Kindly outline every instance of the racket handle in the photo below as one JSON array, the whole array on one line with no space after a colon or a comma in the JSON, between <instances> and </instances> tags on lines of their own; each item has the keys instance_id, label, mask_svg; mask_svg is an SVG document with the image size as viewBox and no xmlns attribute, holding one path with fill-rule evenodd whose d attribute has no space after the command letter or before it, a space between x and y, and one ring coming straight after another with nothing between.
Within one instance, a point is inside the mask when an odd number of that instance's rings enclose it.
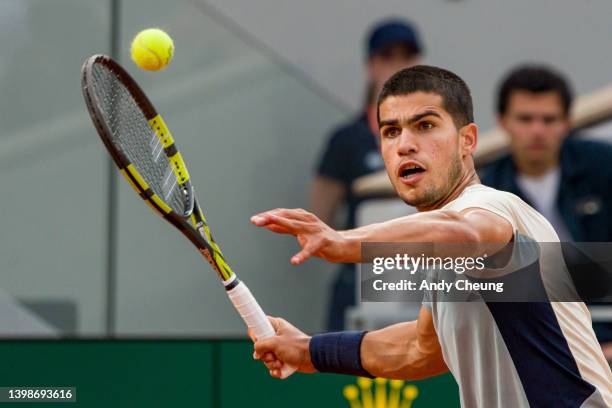
<instances>
[{"instance_id":1,"label":"racket handle","mask_svg":"<svg viewBox=\"0 0 612 408\"><path fill-rule=\"evenodd\" d=\"M274 336L276 334L274 329L264 312L246 285L241 281L233 288L226 292L230 299L249 329L251 329L254 335L258 339L263 339ZM281 371L281 378L285 379L295 372L296 368L283 363Z\"/></svg>"}]
</instances>

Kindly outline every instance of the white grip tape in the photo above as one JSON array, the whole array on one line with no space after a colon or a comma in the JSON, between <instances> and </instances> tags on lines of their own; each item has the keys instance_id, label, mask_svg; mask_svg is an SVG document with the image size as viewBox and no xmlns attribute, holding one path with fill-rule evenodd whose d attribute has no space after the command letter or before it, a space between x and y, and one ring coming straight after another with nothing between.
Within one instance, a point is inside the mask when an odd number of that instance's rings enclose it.
<instances>
[{"instance_id":1,"label":"white grip tape","mask_svg":"<svg viewBox=\"0 0 612 408\"><path fill-rule=\"evenodd\" d=\"M246 285L241 281L233 288L226 292L230 299L249 329L251 329L257 339L264 339L275 335L275 331L267 317ZM284 364L281 373L282 378L286 378L294 372L295 368Z\"/></svg>"}]
</instances>

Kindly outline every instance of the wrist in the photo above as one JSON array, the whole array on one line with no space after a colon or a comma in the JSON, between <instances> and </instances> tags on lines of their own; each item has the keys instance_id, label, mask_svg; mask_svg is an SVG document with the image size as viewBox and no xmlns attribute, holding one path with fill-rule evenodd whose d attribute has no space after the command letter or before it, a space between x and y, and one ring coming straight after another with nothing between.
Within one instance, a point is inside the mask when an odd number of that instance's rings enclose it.
<instances>
[{"instance_id":1,"label":"wrist","mask_svg":"<svg viewBox=\"0 0 612 408\"><path fill-rule=\"evenodd\" d=\"M343 254L341 262L348 263L357 263L361 262L361 239L358 233L356 233L356 230L345 230L343 231L339 231L339 233L342 238Z\"/></svg>"},{"instance_id":2,"label":"wrist","mask_svg":"<svg viewBox=\"0 0 612 408\"><path fill-rule=\"evenodd\" d=\"M370 373L366 371L362 365L361 358L361 345L363 338L367 332L363 331L343 331L345 332L327 333L312 336L309 343L309 354L311 363L314 369L321 372L344 374L366 377L373 377Z\"/></svg>"},{"instance_id":3,"label":"wrist","mask_svg":"<svg viewBox=\"0 0 612 408\"><path fill-rule=\"evenodd\" d=\"M313 365L312 360L310 353L310 344L312 340L312 336L306 336L300 343L299 349L301 354L301 360L303 363L302 372L316 372L317 370L315 366Z\"/></svg>"}]
</instances>

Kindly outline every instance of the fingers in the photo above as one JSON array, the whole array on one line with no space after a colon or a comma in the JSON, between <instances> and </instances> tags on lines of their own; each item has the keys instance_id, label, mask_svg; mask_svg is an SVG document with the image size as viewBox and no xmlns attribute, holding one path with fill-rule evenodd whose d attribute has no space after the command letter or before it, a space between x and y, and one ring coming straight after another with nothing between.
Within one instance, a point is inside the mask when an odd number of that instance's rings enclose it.
<instances>
[{"instance_id":1,"label":"fingers","mask_svg":"<svg viewBox=\"0 0 612 408\"><path fill-rule=\"evenodd\" d=\"M254 359L259 360L266 364L271 364L276 362L280 362L274 354L270 352L265 353L262 355L258 354L255 350L254 355L253 354Z\"/></svg>"},{"instance_id":2,"label":"fingers","mask_svg":"<svg viewBox=\"0 0 612 408\"><path fill-rule=\"evenodd\" d=\"M281 378L281 370L284 364L279 360L278 360L273 352L267 350L272 350L275 348L276 342L272 341L267 341L271 338L258 341L255 344L255 350L253 356L254 359L262 361L268 369L271 376L275 378ZM270 318L271 322L274 318Z\"/></svg>"},{"instance_id":3,"label":"fingers","mask_svg":"<svg viewBox=\"0 0 612 408\"><path fill-rule=\"evenodd\" d=\"M280 378L280 373L283 363L276 356L275 352L279 344L277 335L269 338L259 340L255 342L253 358L262 361L270 371L270 375L274 377ZM283 322L283 319L267 316L274 330L278 333Z\"/></svg>"},{"instance_id":4,"label":"fingers","mask_svg":"<svg viewBox=\"0 0 612 408\"><path fill-rule=\"evenodd\" d=\"M310 247L306 246L298 253L291 258L290 262L294 265L298 265L302 263L312 256L312 251Z\"/></svg>"},{"instance_id":5,"label":"fingers","mask_svg":"<svg viewBox=\"0 0 612 408\"><path fill-rule=\"evenodd\" d=\"M271 324L275 332L278 334L279 331L283 322L284 322L284 319L275 317L267 316L267 317Z\"/></svg>"},{"instance_id":6,"label":"fingers","mask_svg":"<svg viewBox=\"0 0 612 408\"><path fill-rule=\"evenodd\" d=\"M266 367L270 371L270 375L275 376L273 377L278 377L278 373L276 373L276 372L281 370L283 366L283 363L279 360L271 353L266 353L261 360L263 361Z\"/></svg>"},{"instance_id":7,"label":"fingers","mask_svg":"<svg viewBox=\"0 0 612 408\"><path fill-rule=\"evenodd\" d=\"M312 223L318 221L318 218L314 215L302 209L281 209L277 209L268 211L257 214L251 217L251 222L257 226L262 227L266 227L270 225L277 225L290 231L295 230L298 228L303 228Z\"/></svg>"},{"instance_id":8,"label":"fingers","mask_svg":"<svg viewBox=\"0 0 612 408\"><path fill-rule=\"evenodd\" d=\"M274 354L270 353L266 353L262 356L257 355L257 352L254 352L254 359L262 361L269 371L272 376L275 376L275 373L272 373L276 370L281 370L283 366L282 361L278 360Z\"/></svg>"},{"instance_id":9,"label":"fingers","mask_svg":"<svg viewBox=\"0 0 612 408\"><path fill-rule=\"evenodd\" d=\"M271 376L275 378L282 379L281 370L279 369L269 370Z\"/></svg>"},{"instance_id":10,"label":"fingers","mask_svg":"<svg viewBox=\"0 0 612 408\"><path fill-rule=\"evenodd\" d=\"M291 225L287 220L282 220L275 216L270 214L264 214L262 215L256 215L251 218L251 222L255 225L259 227L265 228L273 232L284 234L291 234L296 235L296 225Z\"/></svg>"},{"instance_id":11,"label":"fingers","mask_svg":"<svg viewBox=\"0 0 612 408\"><path fill-rule=\"evenodd\" d=\"M299 265L318 252L325 244L325 224L313 214L301 209L276 209L269 211L260 213L255 215L251 218L251 222L257 226L265 228L276 233L291 234L296 236L303 249L292 257L290 261L293 265Z\"/></svg>"},{"instance_id":12,"label":"fingers","mask_svg":"<svg viewBox=\"0 0 612 408\"><path fill-rule=\"evenodd\" d=\"M298 221L309 222L313 222L319 219L313 214L300 208L294 209L278 208L276 209L267 211L257 214L262 216L268 214L277 216Z\"/></svg>"},{"instance_id":13,"label":"fingers","mask_svg":"<svg viewBox=\"0 0 612 408\"><path fill-rule=\"evenodd\" d=\"M253 358L257 360L262 359L262 356L273 355L274 349L277 343L268 341L267 340L273 339L273 337L267 339L257 340L252 330L249 328L247 332L250 337L254 343L254 347ZM277 335L281 326L283 319L267 316L274 330Z\"/></svg>"},{"instance_id":14,"label":"fingers","mask_svg":"<svg viewBox=\"0 0 612 408\"><path fill-rule=\"evenodd\" d=\"M293 349L295 346L292 337L296 333L306 336L285 320L281 318L267 316L268 319L274 330L277 335L258 340L254 344L254 358L263 362L272 377L282 379L283 378L283 369L286 364L299 366L299 362L295 364L294 360L299 359L299 352L297 355ZM298 346L304 344L303 342L299 342Z\"/></svg>"},{"instance_id":15,"label":"fingers","mask_svg":"<svg viewBox=\"0 0 612 408\"><path fill-rule=\"evenodd\" d=\"M265 355L267 353L274 353L278 344L278 340L276 336L273 336L268 338L259 340L254 343L254 347L256 355L261 356Z\"/></svg>"},{"instance_id":16,"label":"fingers","mask_svg":"<svg viewBox=\"0 0 612 408\"><path fill-rule=\"evenodd\" d=\"M311 225L302 221L280 215L274 214L267 214L266 216L267 224L262 226L276 226L282 228L286 230L290 233L295 235L295 234L307 232L311 226Z\"/></svg>"},{"instance_id":17,"label":"fingers","mask_svg":"<svg viewBox=\"0 0 612 408\"><path fill-rule=\"evenodd\" d=\"M255 342L258 339L255 336L253 331L251 330L253 329L248 328L247 333L250 338L253 341L251 342Z\"/></svg>"},{"instance_id":18,"label":"fingers","mask_svg":"<svg viewBox=\"0 0 612 408\"><path fill-rule=\"evenodd\" d=\"M251 222L255 225L261 227L268 225L270 222L269 214L267 213L261 213L255 215L250 218Z\"/></svg>"},{"instance_id":19,"label":"fingers","mask_svg":"<svg viewBox=\"0 0 612 408\"><path fill-rule=\"evenodd\" d=\"M271 353L265 353L260 360L267 364L271 364L277 361L278 361L275 355Z\"/></svg>"},{"instance_id":20,"label":"fingers","mask_svg":"<svg viewBox=\"0 0 612 408\"><path fill-rule=\"evenodd\" d=\"M311 240L306 242L303 247L302 250L292 257L290 261L293 265L298 265L302 263L315 254L324 246L326 241L319 239Z\"/></svg>"},{"instance_id":21,"label":"fingers","mask_svg":"<svg viewBox=\"0 0 612 408\"><path fill-rule=\"evenodd\" d=\"M279 370L283 367L283 363L279 360L272 354L268 353L262 360L267 368L270 370Z\"/></svg>"}]
</instances>

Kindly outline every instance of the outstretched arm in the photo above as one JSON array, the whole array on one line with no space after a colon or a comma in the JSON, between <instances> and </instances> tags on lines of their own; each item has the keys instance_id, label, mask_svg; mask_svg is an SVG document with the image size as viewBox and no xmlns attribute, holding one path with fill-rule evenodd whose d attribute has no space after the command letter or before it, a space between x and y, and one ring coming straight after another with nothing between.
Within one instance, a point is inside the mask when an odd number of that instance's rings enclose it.
<instances>
[{"instance_id":1,"label":"outstretched arm","mask_svg":"<svg viewBox=\"0 0 612 408\"><path fill-rule=\"evenodd\" d=\"M346 231L336 231L324 223L313 214L301 209L277 209L257 214L251 218L252 223L278 233L295 235L302 249L290 261L297 266L313 255L334 262L356 263L361 261L361 242L462 243L466 244L491 243L507 244L511 239L513 234L512 226L503 218L487 210L476 208L470 208L461 212L446 210L437 210L415 214Z\"/></svg>"},{"instance_id":2,"label":"outstretched arm","mask_svg":"<svg viewBox=\"0 0 612 408\"><path fill-rule=\"evenodd\" d=\"M260 359L265 363L272 376L280 378L280 370L283 364L289 364L298 368L300 372L311 373L316 371L401 379L419 379L437 375L449 371L444 361L429 309L422 307L417 321L402 323L372 332L344 332L323 334L312 337L308 336L283 319L269 318L277 332L275 336L255 342L255 358Z\"/></svg>"}]
</instances>

